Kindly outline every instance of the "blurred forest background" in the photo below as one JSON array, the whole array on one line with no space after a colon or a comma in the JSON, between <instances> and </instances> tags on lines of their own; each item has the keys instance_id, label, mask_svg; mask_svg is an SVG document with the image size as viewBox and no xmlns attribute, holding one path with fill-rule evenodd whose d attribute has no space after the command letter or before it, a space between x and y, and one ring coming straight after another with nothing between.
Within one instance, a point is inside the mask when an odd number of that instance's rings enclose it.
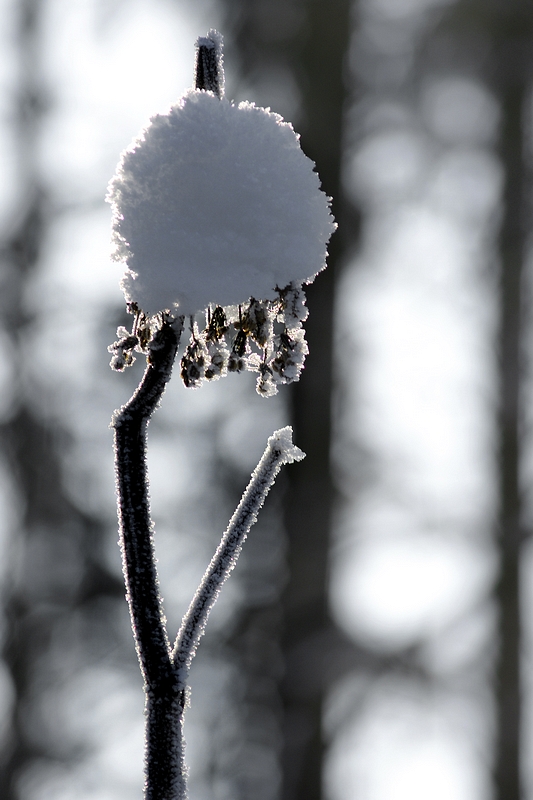
<instances>
[{"instance_id":1,"label":"blurred forest background","mask_svg":"<svg viewBox=\"0 0 533 800\"><path fill-rule=\"evenodd\" d=\"M531 215L533 7L528 0L141 0L0 0L0 621L0 797L4 800L127 800L141 796L143 697L124 596L116 528L110 416L131 394L144 366L139 362L125 375L110 372L106 348L126 319L117 266L109 260L110 211L103 199L119 155L153 114L166 109L192 82L195 38L214 26L224 34L227 97L268 106L293 122L330 195L340 227L330 245L330 265L308 292L310 356L301 383L268 402L256 396L252 375L233 376L195 392L173 380L150 429L151 491L162 587L170 627L174 631L271 431L290 423L307 460L286 470L220 599L192 670L192 707L186 721L192 800L533 800L533 555L529 537L533 516Z\"/></svg>"}]
</instances>

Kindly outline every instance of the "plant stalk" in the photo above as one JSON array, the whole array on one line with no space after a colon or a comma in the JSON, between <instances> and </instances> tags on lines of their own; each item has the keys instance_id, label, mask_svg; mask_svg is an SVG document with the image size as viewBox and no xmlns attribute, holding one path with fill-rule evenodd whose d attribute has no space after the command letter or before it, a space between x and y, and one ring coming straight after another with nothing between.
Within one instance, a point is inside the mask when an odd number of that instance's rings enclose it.
<instances>
[{"instance_id":1,"label":"plant stalk","mask_svg":"<svg viewBox=\"0 0 533 800\"><path fill-rule=\"evenodd\" d=\"M182 718L185 701L184 687L179 684L171 659L171 653L160 597L153 542L153 524L150 517L146 460L147 426L170 378L181 334L169 323L164 323L154 340L148 365L139 386L129 401L113 418L116 478L120 540L128 602L137 652L144 680L145 704L147 731L145 749L146 778L145 787L145 800L174 800L185 796L185 774L183 756Z\"/></svg>"}]
</instances>

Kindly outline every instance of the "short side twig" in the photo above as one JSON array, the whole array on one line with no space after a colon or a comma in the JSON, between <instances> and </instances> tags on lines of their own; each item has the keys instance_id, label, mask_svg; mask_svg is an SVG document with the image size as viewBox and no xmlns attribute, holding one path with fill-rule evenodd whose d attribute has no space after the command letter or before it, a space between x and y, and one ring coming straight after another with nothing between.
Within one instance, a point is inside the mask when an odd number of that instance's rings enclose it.
<instances>
[{"instance_id":1,"label":"short side twig","mask_svg":"<svg viewBox=\"0 0 533 800\"><path fill-rule=\"evenodd\" d=\"M264 453L256 468L215 554L200 584L184 618L174 646L173 659L181 681L185 687L190 666L209 615L222 586L236 563L244 541L256 519L259 511L282 466L303 459L306 455L292 443L292 428L286 427L275 432L269 439Z\"/></svg>"}]
</instances>

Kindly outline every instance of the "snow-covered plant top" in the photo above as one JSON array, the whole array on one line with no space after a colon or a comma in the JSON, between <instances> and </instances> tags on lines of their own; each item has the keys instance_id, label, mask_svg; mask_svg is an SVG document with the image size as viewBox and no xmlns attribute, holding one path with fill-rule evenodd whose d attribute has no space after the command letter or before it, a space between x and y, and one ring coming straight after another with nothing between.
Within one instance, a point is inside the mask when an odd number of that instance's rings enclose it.
<instances>
[{"instance_id":1,"label":"snow-covered plant top","mask_svg":"<svg viewBox=\"0 0 533 800\"><path fill-rule=\"evenodd\" d=\"M312 164L301 152L296 134L280 117L248 104L235 105L223 100L222 37L212 30L197 42L195 86L168 114L156 116L131 149L124 153L110 188L116 256L126 264L123 286L134 321L131 332L120 326L117 340L111 347L113 369L122 370L134 361L133 351L144 352L148 362L142 378L129 401L113 417L119 527L127 600L145 689L145 800L188 800L183 730L190 666L215 600L238 558L244 542L281 467L305 456L293 443L289 426L274 432L189 607L172 649L159 590L147 478L147 426L169 382L185 324L189 324L190 338L181 358L181 376L186 386L193 387L231 372L258 371L257 389L264 397L276 393L278 384L298 380L307 350L302 323L307 314L302 284L310 281L325 265L326 243L335 226Z\"/></svg>"},{"instance_id":2,"label":"snow-covered plant top","mask_svg":"<svg viewBox=\"0 0 533 800\"><path fill-rule=\"evenodd\" d=\"M234 305L246 302L250 297L274 299L276 286L283 287L294 281L309 282L325 266L326 244L335 226L312 161L304 155L293 127L276 114L249 103L234 104L209 92L191 89L167 114L158 114L124 154L109 189L114 211L115 258L127 265L123 286L127 301L135 302L148 316L177 305L178 313L188 315L203 311L210 305Z\"/></svg>"},{"instance_id":3,"label":"snow-covered plant top","mask_svg":"<svg viewBox=\"0 0 533 800\"><path fill-rule=\"evenodd\" d=\"M274 342L273 322L286 323L288 292L292 302L302 284L311 282L325 266L326 245L335 227L328 198L322 191L313 162L302 152L296 132L279 115L250 103L234 104L223 97L222 36L212 30L200 43L212 46L220 77L214 91L191 89L165 114L157 114L122 156L106 196L113 209L114 258L126 265L122 285L127 303L147 320L162 312L188 317L207 312L204 334L191 322L191 340L182 373L186 385L195 386L205 378L220 377L226 370L252 369L258 371L261 363L268 364L267 376L270 388L262 394L275 394L275 383L297 379L300 370L272 364L281 350L299 350L296 360L303 364L304 350L290 330L297 331L305 314L301 308L284 330L290 339ZM234 338L248 326L254 350L245 335L234 349ZM120 357L114 368L128 366L127 354L123 364ZM233 324L233 342L225 335Z\"/></svg>"}]
</instances>

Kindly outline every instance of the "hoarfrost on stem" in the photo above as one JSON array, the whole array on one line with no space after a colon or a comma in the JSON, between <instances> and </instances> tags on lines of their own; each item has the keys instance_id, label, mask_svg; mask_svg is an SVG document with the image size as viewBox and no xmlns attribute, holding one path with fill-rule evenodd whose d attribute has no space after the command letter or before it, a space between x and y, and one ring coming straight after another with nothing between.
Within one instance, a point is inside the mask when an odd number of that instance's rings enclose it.
<instances>
[{"instance_id":1,"label":"hoarfrost on stem","mask_svg":"<svg viewBox=\"0 0 533 800\"><path fill-rule=\"evenodd\" d=\"M191 663L204 630L210 611L216 600L223 584L234 567L244 542L282 466L305 458L304 452L292 443L292 427L288 426L274 432L268 439L267 446L260 461L252 474L251 479L206 572L184 617L174 648L174 663L182 682L186 681Z\"/></svg>"}]
</instances>

